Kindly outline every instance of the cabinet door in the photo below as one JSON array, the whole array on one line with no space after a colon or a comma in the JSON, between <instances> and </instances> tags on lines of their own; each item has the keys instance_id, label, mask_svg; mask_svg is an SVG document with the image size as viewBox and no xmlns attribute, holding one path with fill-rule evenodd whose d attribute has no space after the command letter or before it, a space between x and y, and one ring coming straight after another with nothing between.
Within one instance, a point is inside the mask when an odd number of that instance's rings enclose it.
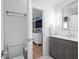
<instances>
[{"instance_id":1,"label":"cabinet door","mask_svg":"<svg viewBox=\"0 0 79 59\"><path fill-rule=\"evenodd\" d=\"M27 11L27 0L3 0L3 10L6 11L10 11L20 13L26 13Z\"/></svg>"},{"instance_id":2,"label":"cabinet door","mask_svg":"<svg viewBox=\"0 0 79 59\"><path fill-rule=\"evenodd\" d=\"M78 59L78 48L76 47L74 47L74 59Z\"/></svg>"},{"instance_id":3,"label":"cabinet door","mask_svg":"<svg viewBox=\"0 0 79 59\"><path fill-rule=\"evenodd\" d=\"M54 58L56 58L56 48L57 50L56 42L55 38L50 38L49 45L49 55Z\"/></svg>"},{"instance_id":4,"label":"cabinet door","mask_svg":"<svg viewBox=\"0 0 79 59\"><path fill-rule=\"evenodd\" d=\"M73 47L72 42L60 40L57 40L57 59L73 59Z\"/></svg>"},{"instance_id":5,"label":"cabinet door","mask_svg":"<svg viewBox=\"0 0 79 59\"><path fill-rule=\"evenodd\" d=\"M65 59L73 59L73 47L72 46L69 46L65 47Z\"/></svg>"},{"instance_id":6,"label":"cabinet door","mask_svg":"<svg viewBox=\"0 0 79 59\"><path fill-rule=\"evenodd\" d=\"M78 43L74 43L74 59L78 59Z\"/></svg>"},{"instance_id":7,"label":"cabinet door","mask_svg":"<svg viewBox=\"0 0 79 59\"><path fill-rule=\"evenodd\" d=\"M65 54L64 49L64 45L58 42L57 45L57 59L64 59Z\"/></svg>"}]
</instances>

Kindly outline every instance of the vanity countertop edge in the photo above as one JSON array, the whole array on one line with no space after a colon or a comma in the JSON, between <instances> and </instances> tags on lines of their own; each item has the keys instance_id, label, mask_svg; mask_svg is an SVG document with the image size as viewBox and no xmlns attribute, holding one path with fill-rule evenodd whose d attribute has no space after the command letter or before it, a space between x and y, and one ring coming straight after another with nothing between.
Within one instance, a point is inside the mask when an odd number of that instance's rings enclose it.
<instances>
[{"instance_id":1,"label":"vanity countertop edge","mask_svg":"<svg viewBox=\"0 0 79 59\"><path fill-rule=\"evenodd\" d=\"M78 42L78 40L76 37L77 40L73 39L75 40L70 40L74 38L69 39L69 38L65 36L55 35L50 35L49 37L59 38L65 40L71 41Z\"/></svg>"}]
</instances>

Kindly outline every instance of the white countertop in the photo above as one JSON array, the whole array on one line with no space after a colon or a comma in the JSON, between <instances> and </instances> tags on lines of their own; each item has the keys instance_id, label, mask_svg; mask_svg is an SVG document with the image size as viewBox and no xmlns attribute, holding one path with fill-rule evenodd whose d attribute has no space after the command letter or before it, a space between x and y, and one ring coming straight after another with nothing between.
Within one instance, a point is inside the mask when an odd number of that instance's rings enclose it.
<instances>
[{"instance_id":1,"label":"white countertop","mask_svg":"<svg viewBox=\"0 0 79 59\"><path fill-rule=\"evenodd\" d=\"M78 38L74 37L69 37L65 35L62 35L54 34L49 36L52 37L61 38L67 40L74 41L78 42Z\"/></svg>"}]
</instances>

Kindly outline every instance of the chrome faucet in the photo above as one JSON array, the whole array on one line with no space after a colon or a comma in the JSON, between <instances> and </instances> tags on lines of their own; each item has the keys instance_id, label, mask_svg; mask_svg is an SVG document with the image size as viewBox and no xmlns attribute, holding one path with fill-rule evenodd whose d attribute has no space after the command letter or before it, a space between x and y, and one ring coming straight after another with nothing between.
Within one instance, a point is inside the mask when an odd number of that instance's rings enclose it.
<instances>
[{"instance_id":1,"label":"chrome faucet","mask_svg":"<svg viewBox=\"0 0 79 59\"><path fill-rule=\"evenodd\" d=\"M70 37L70 31L67 31L69 32L65 35L68 37Z\"/></svg>"}]
</instances>

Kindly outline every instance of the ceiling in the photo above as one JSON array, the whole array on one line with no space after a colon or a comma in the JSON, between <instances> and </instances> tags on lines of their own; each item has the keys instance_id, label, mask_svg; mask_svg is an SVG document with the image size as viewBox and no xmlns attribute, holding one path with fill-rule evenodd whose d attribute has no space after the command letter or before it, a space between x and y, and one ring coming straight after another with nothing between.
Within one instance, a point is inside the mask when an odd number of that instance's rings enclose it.
<instances>
[{"instance_id":1,"label":"ceiling","mask_svg":"<svg viewBox=\"0 0 79 59\"><path fill-rule=\"evenodd\" d=\"M63 1L65 0L32 0L32 3L37 5L46 7L49 6L53 6L57 4L62 2Z\"/></svg>"},{"instance_id":2,"label":"ceiling","mask_svg":"<svg viewBox=\"0 0 79 59\"><path fill-rule=\"evenodd\" d=\"M50 5L50 6L63 5L69 2L76 1L76 0L32 0L32 3L38 4L38 5L42 5L42 6L49 6ZM78 1L78 0L77 1Z\"/></svg>"},{"instance_id":3,"label":"ceiling","mask_svg":"<svg viewBox=\"0 0 79 59\"><path fill-rule=\"evenodd\" d=\"M53 5L55 7L62 7L66 9L67 8L70 13L74 14L78 14L78 0L32 0L32 3L42 7L47 7L45 8L52 7L53 9Z\"/></svg>"}]
</instances>

